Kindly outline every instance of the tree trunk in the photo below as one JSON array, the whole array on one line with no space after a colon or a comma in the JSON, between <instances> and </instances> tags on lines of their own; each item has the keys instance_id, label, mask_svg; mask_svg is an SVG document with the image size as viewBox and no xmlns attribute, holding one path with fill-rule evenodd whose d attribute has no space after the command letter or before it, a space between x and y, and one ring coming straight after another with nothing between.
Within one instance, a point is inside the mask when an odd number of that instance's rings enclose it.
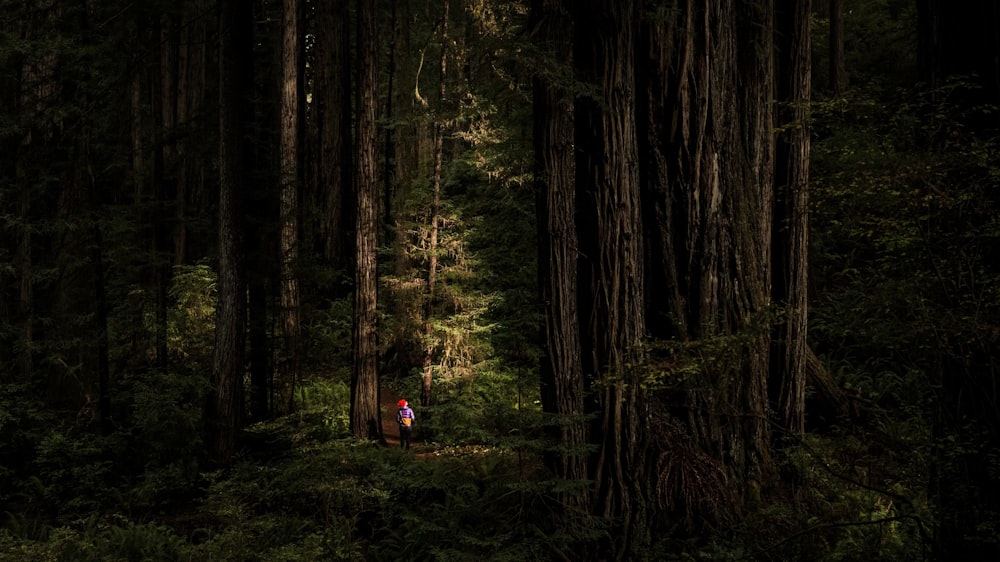
<instances>
[{"instance_id":1,"label":"tree trunk","mask_svg":"<svg viewBox=\"0 0 1000 562\"><path fill-rule=\"evenodd\" d=\"M808 109L811 98L811 41L810 34L811 8L809 0L779 0L777 39L779 43L777 98L779 102L777 130L781 132L778 137L775 170L775 205L773 233L773 271L772 302L783 308L783 321L778 325L772 338L770 390L780 426L789 433L800 434L805 430L805 402L807 345L808 280L808 200L810 133L808 122Z\"/></svg>"},{"instance_id":2,"label":"tree trunk","mask_svg":"<svg viewBox=\"0 0 1000 562\"><path fill-rule=\"evenodd\" d=\"M175 147L176 124L177 76L176 60L179 47L176 17L171 15L160 15L158 23L158 37L156 42L159 52L155 87L151 92L154 121L154 145L152 177L153 204L150 210L149 223L152 229L150 262L155 289L155 326L154 330L156 357L156 365L162 370L166 370L168 364L167 319L169 286L172 278L172 241L176 195L176 171L177 161Z\"/></svg>"},{"instance_id":3,"label":"tree trunk","mask_svg":"<svg viewBox=\"0 0 1000 562\"><path fill-rule=\"evenodd\" d=\"M291 411L299 368L300 340L298 266L299 252L299 206L298 202L299 174L298 156L300 83L299 76L299 0L283 0L282 19L281 95L280 102L280 164L281 192L279 214L280 218L281 288L280 294L282 318L282 356L279 373L282 403Z\"/></svg>"},{"instance_id":4,"label":"tree trunk","mask_svg":"<svg viewBox=\"0 0 1000 562\"><path fill-rule=\"evenodd\" d=\"M648 278L659 286L648 295L650 333L661 338L703 343L718 349L695 381L663 396L702 454L707 454L706 470L725 477L708 479L696 490L703 515L736 513L742 493L770 476L770 434L767 423L768 327L773 159L773 119L770 106L774 96L772 54L773 11L770 1L751 5L718 0L703 3L690 0L673 9L667 2L654 2L644 52L651 60L643 63L643 125L650 124L643 137L643 172L650 272ZM674 445L660 438L658 446L667 450Z\"/></svg>"},{"instance_id":5,"label":"tree trunk","mask_svg":"<svg viewBox=\"0 0 1000 562\"><path fill-rule=\"evenodd\" d=\"M577 234L575 222L575 187L573 145L573 101L567 84L560 84L545 75L537 74L533 83L535 182L539 245L539 278L544 317L545 357L541 365L541 394L544 411L556 417L552 433L561 450L548 456L548 465L557 476L570 482L583 482L587 477L585 450L588 438L584 420L584 389L581 359L579 318L577 312ZM535 43L551 65L569 64L572 59L572 24L564 0L533 0L531 8L532 27L536 32ZM588 499L585 488L561 496L567 514L586 509Z\"/></svg>"},{"instance_id":6,"label":"tree trunk","mask_svg":"<svg viewBox=\"0 0 1000 562\"><path fill-rule=\"evenodd\" d=\"M198 149L203 139L202 133L206 131L206 124L203 118L206 102L206 76L208 31L206 21L210 19L201 16L210 10L208 0L190 0L185 6L185 19L180 28L177 79L176 121L179 129L177 148L176 226L174 230L173 252L174 264L186 264L190 255L201 256L209 250L196 220L190 220L193 213L197 219L197 212L205 206L206 161Z\"/></svg>"},{"instance_id":7,"label":"tree trunk","mask_svg":"<svg viewBox=\"0 0 1000 562\"><path fill-rule=\"evenodd\" d=\"M353 434L360 439L383 440L379 397L380 390L377 366L377 272L376 249L378 233L377 209L378 201L376 110L377 64L376 8L374 0L357 0L357 102L356 183L357 205L354 322L353 330L351 426Z\"/></svg>"},{"instance_id":8,"label":"tree trunk","mask_svg":"<svg viewBox=\"0 0 1000 562\"><path fill-rule=\"evenodd\" d=\"M383 243L388 243L392 234L394 182L396 161L395 154L395 124L384 129L383 158L383 179L384 184L382 218L383 234ZM390 7L389 44L389 51L387 69L387 81L384 120L390 124L394 120L397 54L399 50L399 22L397 6L396 2L392 2Z\"/></svg>"},{"instance_id":9,"label":"tree trunk","mask_svg":"<svg viewBox=\"0 0 1000 562\"><path fill-rule=\"evenodd\" d=\"M441 28L441 48L439 62L439 96L437 112L434 124L432 193L431 200L428 251L427 290L424 313L424 342L422 366L421 404L425 406L431 405L433 372L433 359L437 344L433 326L433 321L438 263L439 214L441 195L445 125L443 114L446 92L448 41L449 0L444 0Z\"/></svg>"},{"instance_id":10,"label":"tree trunk","mask_svg":"<svg viewBox=\"0 0 1000 562\"><path fill-rule=\"evenodd\" d=\"M638 374L644 330L642 235L635 108L634 48L639 11L633 0L593 0L574 3L574 40L573 63L579 82L594 87L595 97L578 97L575 107L576 191L577 229L579 240L579 317L581 321L582 370L588 382L588 392L600 414L590 436L599 449L591 463L595 513L618 524L610 549L620 557L636 552L649 543L648 526L645 424L649 421L645 395Z\"/></svg>"},{"instance_id":11,"label":"tree trunk","mask_svg":"<svg viewBox=\"0 0 1000 562\"><path fill-rule=\"evenodd\" d=\"M351 111L351 86L349 13L347 0L329 0L316 5L316 48L313 91L313 144L318 148L313 151L314 205L318 214L315 240L318 252L333 269L345 270L352 260L353 241L351 235L355 218L350 202L354 201L352 180Z\"/></svg>"},{"instance_id":12,"label":"tree trunk","mask_svg":"<svg viewBox=\"0 0 1000 562\"><path fill-rule=\"evenodd\" d=\"M241 424L243 367L245 354L246 292L243 245L244 241L242 220L244 209L242 193L248 177L246 173L249 151L246 145L246 132L253 117L249 98L252 93L253 20L251 7L240 0L220 0L219 66L220 124L219 157L219 251L218 296L213 374L214 394L209 418L211 425L210 445L212 460L223 467L233 462L237 436Z\"/></svg>"}]
</instances>

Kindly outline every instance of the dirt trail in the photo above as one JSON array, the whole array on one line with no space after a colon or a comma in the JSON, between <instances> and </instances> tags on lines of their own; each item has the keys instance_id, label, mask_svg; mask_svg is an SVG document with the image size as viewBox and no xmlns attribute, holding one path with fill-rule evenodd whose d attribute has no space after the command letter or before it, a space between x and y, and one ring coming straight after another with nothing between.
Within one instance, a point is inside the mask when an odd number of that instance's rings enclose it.
<instances>
[{"instance_id":1,"label":"dirt trail","mask_svg":"<svg viewBox=\"0 0 1000 562\"><path fill-rule=\"evenodd\" d=\"M391 389L381 388L381 410L383 435L386 442L390 447L399 447L399 429L396 421L397 403L401 396Z\"/></svg>"},{"instance_id":2,"label":"dirt trail","mask_svg":"<svg viewBox=\"0 0 1000 562\"><path fill-rule=\"evenodd\" d=\"M396 421L396 414L398 409L397 402L403 397L391 389L382 387L380 400L383 436L386 446L398 448L400 446L399 435L399 427ZM416 459L424 459L435 456L435 449L433 444L424 443L420 436L419 426L420 422L420 412L417 410L416 428L411 439L410 450ZM407 398L411 403L411 408L415 408L412 401Z\"/></svg>"}]
</instances>

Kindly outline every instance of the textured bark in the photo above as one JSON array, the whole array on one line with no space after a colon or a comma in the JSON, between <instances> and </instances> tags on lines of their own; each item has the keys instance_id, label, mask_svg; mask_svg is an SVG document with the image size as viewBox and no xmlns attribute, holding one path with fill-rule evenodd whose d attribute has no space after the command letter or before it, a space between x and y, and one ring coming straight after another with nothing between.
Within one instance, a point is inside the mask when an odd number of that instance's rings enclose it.
<instances>
[{"instance_id":1,"label":"textured bark","mask_svg":"<svg viewBox=\"0 0 1000 562\"><path fill-rule=\"evenodd\" d=\"M770 250L774 145L771 103L774 95L772 53L773 10L770 2L747 4L728 0L690 1L676 3L652 1L642 68L643 114L643 164L645 224L649 242L647 250L651 286L647 301L650 333L659 337L687 341L728 341L689 390L672 397L673 411L702 450L735 482L762 481L770 471L769 434L767 423L768 328L764 321L770 302ZM704 492L725 503L734 486L722 483L718 490Z\"/></svg>"},{"instance_id":2,"label":"textured bark","mask_svg":"<svg viewBox=\"0 0 1000 562\"><path fill-rule=\"evenodd\" d=\"M811 35L810 30L811 2L807 0L779 0L777 36L780 42L777 51L780 55L778 93L779 108L777 128L780 132L777 143L775 185L776 195L773 234L773 277L772 302L783 308L784 316L773 337L771 378L770 386L778 421L784 430L797 434L804 432L807 346L808 282L808 200L810 133L808 122L808 107L811 100Z\"/></svg>"},{"instance_id":3,"label":"textured bark","mask_svg":"<svg viewBox=\"0 0 1000 562\"><path fill-rule=\"evenodd\" d=\"M209 250L204 242L205 237L196 220L191 220L205 205L206 162L198 150L206 125L202 117L205 111L208 28L207 22L212 20L204 15L210 13L208 0L188 0L185 4L185 19L179 30L179 48L177 64L177 95L176 106L178 133L177 157L176 220L173 254L175 264L187 264L189 255L200 256Z\"/></svg>"},{"instance_id":4,"label":"textured bark","mask_svg":"<svg viewBox=\"0 0 1000 562\"><path fill-rule=\"evenodd\" d=\"M377 54L375 0L358 0L357 43L357 99L356 186L357 200L354 323L353 329L351 426L353 434L360 439L383 440L379 402L379 383L377 367L377 275L376 248L378 233L377 211L378 199L376 110L377 106L377 76L376 72Z\"/></svg>"},{"instance_id":5,"label":"textured bark","mask_svg":"<svg viewBox=\"0 0 1000 562\"><path fill-rule=\"evenodd\" d=\"M573 101L567 84L559 84L551 77L560 73L535 76L533 84L535 182L538 222L540 291L545 321L544 327L545 357L541 365L541 394L544 411L555 416L553 436L561 449L548 457L548 464L556 475L569 481L583 482L587 477L586 457L583 452L587 443L587 429L584 420L584 390L577 305L577 235L575 221L575 184L573 146ZM572 62L572 26L565 0L533 0L531 16L537 46L547 59L547 65L556 66ZM588 499L585 489L564 494L561 499L569 513L586 509Z\"/></svg>"},{"instance_id":6,"label":"textured bark","mask_svg":"<svg viewBox=\"0 0 1000 562\"><path fill-rule=\"evenodd\" d=\"M299 0L283 0L282 21L280 124L279 140L281 193L279 210L280 224L281 287L280 294L282 325L282 354L279 366L280 395L290 412L299 368L300 338L298 264L299 258L299 166L298 157L300 80L299 75L300 36L299 29Z\"/></svg>"},{"instance_id":7,"label":"textured bark","mask_svg":"<svg viewBox=\"0 0 1000 562\"><path fill-rule=\"evenodd\" d=\"M580 96L575 104L576 202L580 257L579 304L583 374L588 380L588 391L600 412L590 438L599 448L590 468L594 487L593 507L596 514L616 522L614 544L608 546L618 556L624 556L649 543L646 498L647 483L644 430L649 418L637 367L644 333L642 231L635 118L634 53L638 8L633 0L598 0L573 3L574 27L573 64L580 82L594 88L594 96Z\"/></svg>"},{"instance_id":8,"label":"textured bark","mask_svg":"<svg viewBox=\"0 0 1000 562\"><path fill-rule=\"evenodd\" d=\"M334 268L346 269L352 261L353 242L350 235L353 230L354 215L350 204L354 199L352 183L351 106L350 34L349 27L348 0L329 0L316 5L316 55L314 69L312 132L312 149L313 200L317 215L315 244L319 254Z\"/></svg>"},{"instance_id":9,"label":"textured bark","mask_svg":"<svg viewBox=\"0 0 1000 562\"><path fill-rule=\"evenodd\" d=\"M223 466L232 463L235 454L237 434L241 424L243 371L245 351L246 298L242 222L244 207L242 195L247 178L248 149L245 132L252 118L248 96L252 91L252 63L249 59L253 51L252 26L252 13L249 6L239 0L220 0L219 66L220 124L219 158L220 166L219 191L219 250L218 295L215 346L213 361L213 400L209 418L211 426L210 446L213 462Z\"/></svg>"}]
</instances>

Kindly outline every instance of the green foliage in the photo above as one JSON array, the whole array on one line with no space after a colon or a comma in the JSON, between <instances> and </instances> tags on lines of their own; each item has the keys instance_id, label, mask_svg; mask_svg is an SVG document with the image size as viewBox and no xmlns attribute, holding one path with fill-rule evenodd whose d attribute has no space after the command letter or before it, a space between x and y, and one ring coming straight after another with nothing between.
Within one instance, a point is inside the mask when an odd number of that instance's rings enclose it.
<instances>
[{"instance_id":1,"label":"green foliage","mask_svg":"<svg viewBox=\"0 0 1000 562\"><path fill-rule=\"evenodd\" d=\"M54 420L52 412L45 410L41 402L31 398L31 395L23 385L0 384L0 505L24 501L25 497L21 495L27 487L26 480L32 474L33 466L31 461L36 446L51 429Z\"/></svg>"},{"instance_id":2,"label":"green foliage","mask_svg":"<svg viewBox=\"0 0 1000 562\"><path fill-rule=\"evenodd\" d=\"M104 454L105 441L95 437L84 440L58 429L50 432L38 445L35 459L39 482L43 483L43 496L39 499L55 511L65 514L80 514L100 509L114 499L113 467L111 461Z\"/></svg>"},{"instance_id":3,"label":"green foliage","mask_svg":"<svg viewBox=\"0 0 1000 562\"><path fill-rule=\"evenodd\" d=\"M133 508L146 508L188 498L199 476L199 466L204 456L204 445L202 440L203 408L209 389L207 375L193 373L165 373L151 372L130 380L122 389L124 400L131 400L128 409L130 416L119 434L121 441L120 446L128 449L114 451L122 462L117 471L132 475L135 484L128 490L128 501Z\"/></svg>"},{"instance_id":4,"label":"green foliage","mask_svg":"<svg viewBox=\"0 0 1000 562\"><path fill-rule=\"evenodd\" d=\"M350 433L350 403L351 395L349 385L339 381L322 379L304 381L298 396L298 410L296 415L303 419L309 419L309 425L315 432L314 437L325 440L330 439L347 437Z\"/></svg>"},{"instance_id":5,"label":"green foliage","mask_svg":"<svg viewBox=\"0 0 1000 562\"><path fill-rule=\"evenodd\" d=\"M917 9L915 3L902 0L843 0L843 27L847 70L852 84L866 84L874 82L897 84L913 84L917 73L916 46ZM813 58L813 79L820 94L829 87L829 21L826 14L814 15L812 24Z\"/></svg>"},{"instance_id":6,"label":"green foliage","mask_svg":"<svg viewBox=\"0 0 1000 562\"><path fill-rule=\"evenodd\" d=\"M214 344L216 288L216 274L208 265L201 264L190 266L175 266L172 278L169 293L173 303L168 313L168 348L176 355L179 362L189 369L196 371L207 371L211 366L212 351Z\"/></svg>"},{"instance_id":7,"label":"green foliage","mask_svg":"<svg viewBox=\"0 0 1000 562\"><path fill-rule=\"evenodd\" d=\"M1000 152L993 133L971 127L994 109L957 103L973 84L958 78L937 91L854 89L842 99L817 106L818 137L813 143L812 240L812 286L816 295L811 306L810 335L815 347L843 385L874 406L874 419L867 438L884 446L880 462L892 468L893 476L882 484L883 489L896 488L915 505L935 504L938 525L949 516L972 543L989 536L988 528L997 521L986 498L998 480L975 469L994 448L993 419L992 369L979 366L996 363L996 318L1000 317L997 204ZM966 513L984 529L970 532L958 513ZM929 498L928 483L946 495Z\"/></svg>"},{"instance_id":8,"label":"green foliage","mask_svg":"<svg viewBox=\"0 0 1000 562\"><path fill-rule=\"evenodd\" d=\"M324 306L311 308L303 330L303 347L304 355L309 358L311 367L320 372L349 371L351 357L352 311L353 303L350 297L325 302Z\"/></svg>"}]
</instances>

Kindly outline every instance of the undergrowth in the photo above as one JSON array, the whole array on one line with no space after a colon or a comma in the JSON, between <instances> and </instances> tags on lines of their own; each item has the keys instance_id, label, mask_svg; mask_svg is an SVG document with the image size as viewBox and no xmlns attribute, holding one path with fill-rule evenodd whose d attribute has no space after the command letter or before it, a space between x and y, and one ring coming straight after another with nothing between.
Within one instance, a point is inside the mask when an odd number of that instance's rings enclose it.
<instances>
[{"instance_id":1,"label":"undergrowth","mask_svg":"<svg viewBox=\"0 0 1000 562\"><path fill-rule=\"evenodd\" d=\"M105 440L69 431L50 434L38 443L40 474L34 493L24 486L17 509L7 508L0 531L0 560L149 561L439 560L577 560L581 548L597 543L611 531L605 522L583 516L574 526L556 524L558 482L547 474L540 460L543 444L508 418L519 415L513 408L504 412L507 437L474 443L468 433L448 444L424 444L416 453L354 440L347 435L345 386L316 382L301 393L303 409L294 415L247 428L240 460L229 469L188 475L186 470L164 480L167 464L152 469L152 475L123 485L108 477L109 463L129 441L115 436ZM692 537L668 526L658 535L654 549L659 559L766 560L909 560L920 555L927 508L909 482L892 471L903 463L890 457L891 435L875 440L858 433L836 430L827 435L811 435L789 447L781 462L786 489L774 491L737 523ZM156 490L176 492L183 481L188 488L180 500ZM524 426L539 423L526 409Z\"/></svg>"}]
</instances>

